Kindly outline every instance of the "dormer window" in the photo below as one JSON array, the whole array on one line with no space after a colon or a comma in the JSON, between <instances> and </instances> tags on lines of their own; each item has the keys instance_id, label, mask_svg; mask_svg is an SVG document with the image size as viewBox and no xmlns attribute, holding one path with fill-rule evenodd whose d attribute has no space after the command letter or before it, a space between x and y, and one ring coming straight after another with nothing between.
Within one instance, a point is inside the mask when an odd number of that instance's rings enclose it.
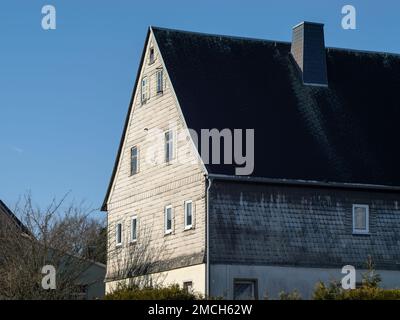
<instances>
[{"instance_id":1,"label":"dormer window","mask_svg":"<svg viewBox=\"0 0 400 320\"><path fill-rule=\"evenodd\" d=\"M147 77L143 77L141 84L141 100L142 104L147 102L146 101L149 99L149 84L148 79Z\"/></svg>"},{"instance_id":2,"label":"dormer window","mask_svg":"<svg viewBox=\"0 0 400 320\"><path fill-rule=\"evenodd\" d=\"M154 47L151 47L149 50L149 64L151 64L155 62L155 54Z\"/></svg>"}]
</instances>

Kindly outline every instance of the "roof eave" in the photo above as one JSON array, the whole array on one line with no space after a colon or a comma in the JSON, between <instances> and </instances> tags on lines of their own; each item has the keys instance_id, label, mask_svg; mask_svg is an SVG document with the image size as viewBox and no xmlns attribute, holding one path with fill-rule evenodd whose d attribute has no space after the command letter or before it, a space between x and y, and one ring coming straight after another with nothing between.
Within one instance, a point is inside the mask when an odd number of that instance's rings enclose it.
<instances>
[{"instance_id":1,"label":"roof eave","mask_svg":"<svg viewBox=\"0 0 400 320\"><path fill-rule=\"evenodd\" d=\"M208 174L208 178L216 180L231 181L253 183L268 184L285 185L300 186L333 188L352 189L364 190L381 191L385 191L400 192L400 186L380 185L371 184L355 183L348 183L329 181L298 180L294 179L281 179L260 177L248 176L225 175L221 174Z\"/></svg>"}]
</instances>

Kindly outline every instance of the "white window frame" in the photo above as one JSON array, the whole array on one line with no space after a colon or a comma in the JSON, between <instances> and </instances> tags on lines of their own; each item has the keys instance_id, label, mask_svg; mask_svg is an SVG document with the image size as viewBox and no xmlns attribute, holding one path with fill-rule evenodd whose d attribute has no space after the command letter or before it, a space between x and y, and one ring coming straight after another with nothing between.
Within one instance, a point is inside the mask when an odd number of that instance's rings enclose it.
<instances>
[{"instance_id":1,"label":"white window frame","mask_svg":"<svg viewBox=\"0 0 400 320\"><path fill-rule=\"evenodd\" d=\"M169 164L170 163L174 160L175 153L174 151L175 145L175 141L174 130L170 129L171 130L166 130L164 133L164 159L165 163ZM169 151L170 149L169 156L170 156L167 160L167 145L170 144L170 146ZM166 135L168 133L170 133L170 138L167 142Z\"/></svg>"},{"instance_id":2,"label":"white window frame","mask_svg":"<svg viewBox=\"0 0 400 320\"><path fill-rule=\"evenodd\" d=\"M164 74L163 69L158 69L156 72L156 90L157 94L162 94L164 90Z\"/></svg>"},{"instance_id":3,"label":"white window frame","mask_svg":"<svg viewBox=\"0 0 400 320\"><path fill-rule=\"evenodd\" d=\"M353 204L352 211L352 220L353 224L352 228L353 230L353 234L369 234L369 205L361 204ZM356 208L361 208L366 209L366 229L362 230L354 228L356 227L356 220L355 222L356 217L355 212Z\"/></svg>"},{"instance_id":4,"label":"white window frame","mask_svg":"<svg viewBox=\"0 0 400 320\"><path fill-rule=\"evenodd\" d=\"M143 76L141 80L141 103L144 104L149 100L150 96L149 78L148 76Z\"/></svg>"},{"instance_id":5,"label":"white window frame","mask_svg":"<svg viewBox=\"0 0 400 320\"><path fill-rule=\"evenodd\" d=\"M165 235L171 234L173 229L173 210L172 205L167 205L169 206L165 206L164 211L164 231ZM168 222L167 216L167 212L169 208L171 211L171 228L169 229L167 229L167 220Z\"/></svg>"},{"instance_id":6,"label":"white window frame","mask_svg":"<svg viewBox=\"0 0 400 320\"><path fill-rule=\"evenodd\" d=\"M189 284L190 282L190 290L186 291L189 293L193 293L194 291L193 285L193 281L191 280L187 280L183 281L182 285L182 289L185 289L185 285Z\"/></svg>"},{"instance_id":7,"label":"white window frame","mask_svg":"<svg viewBox=\"0 0 400 320\"><path fill-rule=\"evenodd\" d=\"M136 175L139 171L139 150L138 146L134 145L136 146L132 146L130 150L130 176L132 176ZM136 172L132 172L132 151L135 147L136 149Z\"/></svg>"},{"instance_id":8,"label":"white window frame","mask_svg":"<svg viewBox=\"0 0 400 320\"><path fill-rule=\"evenodd\" d=\"M187 230L191 229L193 228L194 212L194 207L193 202L192 200L188 200L184 202L184 229ZM189 226L187 223L187 204L191 203L191 219L192 217L191 223Z\"/></svg>"},{"instance_id":9,"label":"white window frame","mask_svg":"<svg viewBox=\"0 0 400 320\"><path fill-rule=\"evenodd\" d=\"M138 220L137 215L133 215L131 218L131 224L130 229L131 233L130 242L133 243L137 242L138 234ZM133 238L133 221L135 221L136 225L136 229L135 238Z\"/></svg>"},{"instance_id":10,"label":"white window frame","mask_svg":"<svg viewBox=\"0 0 400 320\"><path fill-rule=\"evenodd\" d=\"M248 278L250 279L244 279L237 278L233 279L233 286L232 290L233 296L233 300L238 300L240 299L235 299L235 285L238 284L250 284L252 287L253 294L252 292L253 298L254 300L258 300L258 279L254 279Z\"/></svg>"},{"instance_id":11,"label":"white window frame","mask_svg":"<svg viewBox=\"0 0 400 320\"><path fill-rule=\"evenodd\" d=\"M115 238L116 246L119 247L123 245L123 226L122 222L118 222L116 225L115 230ZM121 229L120 232L120 242L118 242L118 227L119 225Z\"/></svg>"},{"instance_id":12,"label":"white window frame","mask_svg":"<svg viewBox=\"0 0 400 320\"><path fill-rule=\"evenodd\" d=\"M156 53L154 47L155 46L151 46L149 49L149 65L153 64L155 62L156 58ZM153 55L152 53L153 51Z\"/></svg>"}]
</instances>

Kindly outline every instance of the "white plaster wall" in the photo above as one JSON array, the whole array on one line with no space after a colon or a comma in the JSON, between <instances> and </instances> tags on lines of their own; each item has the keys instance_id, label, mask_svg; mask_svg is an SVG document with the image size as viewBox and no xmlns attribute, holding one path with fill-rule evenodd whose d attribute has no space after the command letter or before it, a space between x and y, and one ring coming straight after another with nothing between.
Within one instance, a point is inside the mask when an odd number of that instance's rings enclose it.
<instances>
[{"instance_id":1,"label":"white plaster wall","mask_svg":"<svg viewBox=\"0 0 400 320\"><path fill-rule=\"evenodd\" d=\"M183 283L189 281L193 282L193 288L194 292L199 293L203 295L205 294L205 264L200 264L193 266L175 269L164 272L148 275L146 276L149 278L154 279L153 283L163 284L161 285L166 286L172 284L178 284L182 287ZM106 283L106 293L110 293L116 288L117 284L125 280L120 281L114 281Z\"/></svg>"}]
</instances>

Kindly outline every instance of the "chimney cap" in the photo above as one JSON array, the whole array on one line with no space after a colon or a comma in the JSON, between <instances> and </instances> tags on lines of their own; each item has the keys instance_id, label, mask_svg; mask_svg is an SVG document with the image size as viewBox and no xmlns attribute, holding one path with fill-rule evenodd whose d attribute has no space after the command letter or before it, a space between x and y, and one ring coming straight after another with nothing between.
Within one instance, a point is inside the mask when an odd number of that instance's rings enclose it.
<instances>
[{"instance_id":1,"label":"chimney cap","mask_svg":"<svg viewBox=\"0 0 400 320\"><path fill-rule=\"evenodd\" d=\"M324 23L313 22L307 21L303 21L299 23L292 27L294 28L291 29L294 29L303 25L309 25L322 26L323 28L324 24Z\"/></svg>"}]
</instances>

